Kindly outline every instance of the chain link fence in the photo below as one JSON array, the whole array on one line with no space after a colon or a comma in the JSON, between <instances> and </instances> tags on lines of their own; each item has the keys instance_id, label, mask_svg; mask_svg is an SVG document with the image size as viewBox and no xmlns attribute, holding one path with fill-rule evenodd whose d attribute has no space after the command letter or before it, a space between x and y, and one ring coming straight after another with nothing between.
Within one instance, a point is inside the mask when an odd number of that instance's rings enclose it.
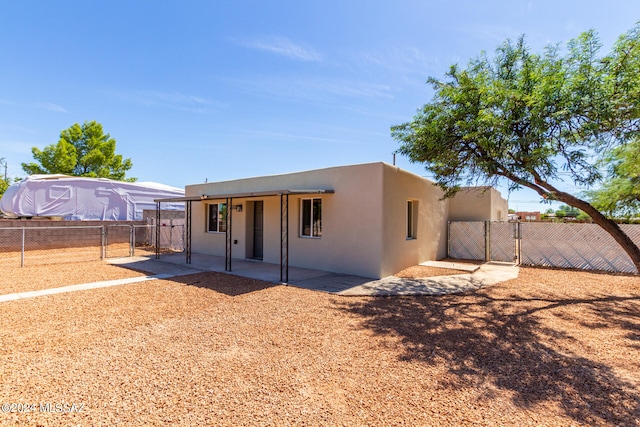
<instances>
[{"instance_id":1,"label":"chain link fence","mask_svg":"<svg viewBox=\"0 0 640 427\"><path fill-rule=\"evenodd\" d=\"M608 233L596 224L548 223L527 222L523 223L495 222L469 222L458 221L448 223L448 257L455 259L514 262L524 265L540 266L634 273L636 270L630 258ZM635 243L640 245L640 225L622 224L621 228Z\"/></svg>"},{"instance_id":2,"label":"chain link fence","mask_svg":"<svg viewBox=\"0 0 640 427\"><path fill-rule=\"evenodd\" d=\"M455 222L449 222L448 233L448 257L453 259L476 260L484 260L486 257L485 232L486 224L480 221L471 221L467 222L457 221Z\"/></svg>"},{"instance_id":3,"label":"chain link fence","mask_svg":"<svg viewBox=\"0 0 640 427\"><path fill-rule=\"evenodd\" d=\"M104 249L105 232L103 226L51 226L49 227L22 227L0 228L0 265L37 265L50 264L73 261L87 261L100 260L105 256Z\"/></svg>"},{"instance_id":4,"label":"chain link fence","mask_svg":"<svg viewBox=\"0 0 640 427\"><path fill-rule=\"evenodd\" d=\"M155 224L151 221L145 225L123 224L114 224L83 226L0 227L0 266L44 265L68 262L93 261L108 258L155 254L156 236ZM184 250L184 220L172 219L160 225L160 251L180 252Z\"/></svg>"}]
</instances>

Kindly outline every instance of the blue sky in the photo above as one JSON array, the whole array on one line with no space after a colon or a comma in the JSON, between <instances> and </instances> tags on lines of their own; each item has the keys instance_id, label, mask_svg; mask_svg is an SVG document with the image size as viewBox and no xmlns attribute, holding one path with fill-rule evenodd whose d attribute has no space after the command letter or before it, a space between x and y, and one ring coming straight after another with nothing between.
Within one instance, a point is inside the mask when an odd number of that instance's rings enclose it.
<instances>
[{"instance_id":1,"label":"blue sky","mask_svg":"<svg viewBox=\"0 0 640 427\"><path fill-rule=\"evenodd\" d=\"M8 175L25 177L19 164L32 161L31 146L42 147L57 142L60 131L74 124L96 119L117 141L117 152L132 159L134 166L128 176L175 186L357 163L384 161L390 163L397 144L390 136L389 127L410 120L418 108L430 100L433 92L425 82L428 76L442 77L452 63L464 65L483 50L491 53L503 40L526 34L529 45L538 52L549 43L565 42L591 27L598 31L606 52L616 38L640 20L639 1L577 1L333 1L144 1L27 0L2 2L0 6L0 154L8 163ZM509 195L510 207L525 210L547 209L532 192L522 191ZM425 176L423 167L398 156L396 165Z\"/></svg>"}]
</instances>

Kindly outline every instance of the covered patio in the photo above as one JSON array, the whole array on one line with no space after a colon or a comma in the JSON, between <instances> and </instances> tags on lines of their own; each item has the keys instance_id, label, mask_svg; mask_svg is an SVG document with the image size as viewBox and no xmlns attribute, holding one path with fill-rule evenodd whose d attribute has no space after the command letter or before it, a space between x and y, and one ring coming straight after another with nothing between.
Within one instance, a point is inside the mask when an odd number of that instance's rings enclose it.
<instances>
[{"instance_id":1,"label":"covered patio","mask_svg":"<svg viewBox=\"0 0 640 427\"><path fill-rule=\"evenodd\" d=\"M334 194L334 189L318 189L302 190L280 189L275 191L244 192L225 194L217 194L172 198L156 199L156 225L155 229L156 237L156 259L160 259L160 248L157 242L160 242L161 204L166 203L184 202L186 218L185 245L186 264L192 264L194 257L191 244L193 203L200 203L212 201L224 201L228 207L224 216L225 228L225 243L224 270L219 271L232 272L236 267L245 270L252 270L250 266L260 262L240 259L233 260L232 254L233 242L233 225L234 199L245 199L279 196L280 206L280 252L279 283L289 283L290 278L289 257L289 195L309 195ZM252 276L243 274L246 278ZM274 280L262 279L273 282Z\"/></svg>"}]
</instances>

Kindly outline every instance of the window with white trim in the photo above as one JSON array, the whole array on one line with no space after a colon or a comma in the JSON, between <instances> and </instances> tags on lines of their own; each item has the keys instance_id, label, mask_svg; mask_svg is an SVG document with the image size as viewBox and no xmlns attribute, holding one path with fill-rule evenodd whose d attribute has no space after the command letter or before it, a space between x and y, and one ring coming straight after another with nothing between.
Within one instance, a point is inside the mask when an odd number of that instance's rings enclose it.
<instances>
[{"instance_id":1,"label":"window with white trim","mask_svg":"<svg viewBox=\"0 0 640 427\"><path fill-rule=\"evenodd\" d=\"M300 237L312 237L319 238L322 234L322 198L309 198L307 199L301 199L301 207L300 212L301 216L300 223Z\"/></svg>"},{"instance_id":2,"label":"window with white trim","mask_svg":"<svg viewBox=\"0 0 640 427\"><path fill-rule=\"evenodd\" d=\"M217 232L222 233L226 232L226 225L227 207L226 203L218 203L214 204L208 204L208 221L207 228L208 232Z\"/></svg>"},{"instance_id":3,"label":"window with white trim","mask_svg":"<svg viewBox=\"0 0 640 427\"><path fill-rule=\"evenodd\" d=\"M418 205L418 201L412 200L407 200L407 220L406 239L417 239L417 229Z\"/></svg>"}]
</instances>

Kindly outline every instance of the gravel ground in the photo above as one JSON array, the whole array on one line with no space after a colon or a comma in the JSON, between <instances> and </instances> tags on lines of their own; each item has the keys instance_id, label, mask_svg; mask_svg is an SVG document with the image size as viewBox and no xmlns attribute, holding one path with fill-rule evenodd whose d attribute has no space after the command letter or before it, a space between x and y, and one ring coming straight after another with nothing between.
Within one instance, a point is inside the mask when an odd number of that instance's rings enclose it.
<instances>
[{"instance_id":1,"label":"gravel ground","mask_svg":"<svg viewBox=\"0 0 640 427\"><path fill-rule=\"evenodd\" d=\"M0 295L19 292L47 289L77 284L135 277L147 275L145 273L119 267L100 261L91 261L79 263L65 263L53 265L38 265L21 267L17 266L6 266L1 268L0 287Z\"/></svg>"},{"instance_id":2,"label":"gravel ground","mask_svg":"<svg viewBox=\"0 0 640 427\"><path fill-rule=\"evenodd\" d=\"M343 297L216 273L203 273L176 278L0 303L0 343L0 425L56 426L169 425L405 425L409 426L522 425L548 426L595 425L640 426L640 278L569 271L521 268L520 278L467 294L438 297ZM120 271L125 278L138 273L118 267L83 262L69 269L63 265L32 271L31 285L36 289L42 281L83 282L89 277ZM0 294L14 283L6 273L0 280Z\"/></svg>"}]
</instances>

